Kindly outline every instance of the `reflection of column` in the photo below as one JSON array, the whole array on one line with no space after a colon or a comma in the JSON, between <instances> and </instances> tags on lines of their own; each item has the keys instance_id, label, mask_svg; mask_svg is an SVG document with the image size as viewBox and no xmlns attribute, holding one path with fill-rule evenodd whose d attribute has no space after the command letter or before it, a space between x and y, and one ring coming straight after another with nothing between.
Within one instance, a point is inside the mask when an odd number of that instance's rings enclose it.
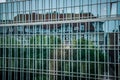
<instances>
[{"instance_id":1,"label":"reflection of column","mask_svg":"<svg viewBox=\"0 0 120 80\"><path fill-rule=\"evenodd\" d=\"M52 60L49 61L50 67L49 66L50 70L49 69L50 72L50 79L55 80L55 71L56 73L55 66L55 50L54 50L49 54L51 54L51 58L50 59Z\"/></svg>"},{"instance_id":2,"label":"reflection of column","mask_svg":"<svg viewBox=\"0 0 120 80\"><path fill-rule=\"evenodd\" d=\"M119 59L118 61L119 57L118 59L119 52L118 41L118 33L109 33L109 43L110 45L109 50L110 62L117 63L118 63ZM110 64L110 66L114 72L113 74L115 77L115 73L117 77L119 75L118 72L118 64Z\"/></svg>"}]
</instances>

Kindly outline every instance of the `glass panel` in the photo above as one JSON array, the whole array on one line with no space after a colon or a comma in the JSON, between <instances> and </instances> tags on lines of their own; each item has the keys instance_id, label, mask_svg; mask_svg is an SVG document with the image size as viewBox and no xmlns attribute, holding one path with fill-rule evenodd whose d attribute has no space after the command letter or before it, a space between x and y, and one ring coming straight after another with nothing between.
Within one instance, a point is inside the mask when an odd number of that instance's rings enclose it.
<instances>
[{"instance_id":1,"label":"glass panel","mask_svg":"<svg viewBox=\"0 0 120 80\"><path fill-rule=\"evenodd\" d=\"M32 8L32 10L35 10L35 4L36 6L35 2L36 3L35 1L37 0L32 0L31 2L32 6L31 4Z\"/></svg>"},{"instance_id":2,"label":"glass panel","mask_svg":"<svg viewBox=\"0 0 120 80\"><path fill-rule=\"evenodd\" d=\"M95 16L97 16L97 5L92 5L92 14Z\"/></svg>"},{"instance_id":3,"label":"glass panel","mask_svg":"<svg viewBox=\"0 0 120 80\"><path fill-rule=\"evenodd\" d=\"M80 0L74 0L75 2L75 6L80 6Z\"/></svg>"},{"instance_id":4,"label":"glass panel","mask_svg":"<svg viewBox=\"0 0 120 80\"><path fill-rule=\"evenodd\" d=\"M60 4L59 2L61 8L62 6L63 8L63 1L65 0L60 0Z\"/></svg>"},{"instance_id":5,"label":"glass panel","mask_svg":"<svg viewBox=\"0 0 120 80\"><path fill-rule=\"evenodd\" d=\"M29 11L30 7L30 1L26 1L25 4L26 2L25 6L26 4L26 10Z\"/></svg>"},{"instance_id":6,"label":"glass panel","mask_svg":"<svg viewBox=\"0 0 120 80\"><path fill-rule=\"evenodd\" d=\"M97 0L102 2L100 3L104 3L108 0L99 0Z\"/></svg>"},{"instance_id":7,"label":"glass panel","mask_svg":"<svg viewBox=\"0 0 120 80\"><path fill-rule=\"evenodd\" d=\"M118 2L118 6L117 10L119 15L120 15L120 2Z\"/></svg>"},{"instance_id":8,"label":"glass panel","mask_svg":"<svg viewBox=\"0 0 120 80\"><path fill-rule=\"evenodd\" d=\"M83 3L83 5L88 5L88 0L81 0L81 3Z\"/></svg>"},{"instance_id":9,"label":"glass panel","mask_svg":"<svg viewBox=\"0 0 120 80\"><path fill-rule=\"evenodd\" d=\"M106 4L101 4L101 16L105 15L104 16L106 15L106 10L107 12L106 8Z\"/></svg>"},{"instance_id":10,"label":"glass panel","mask_svg":"<svg viewBox=\"0 0 120 80\"><path fill-rule=\"evenodd\" d=\"M45 9L49 9L50 7L50 0L45 0ZM53 5L57 4L55 3L55 1Z\"/></svg>"},{"instance_id":11,"label":"glass panel","mask_svg":"<svg viewBox=\"0 0 120 80\"><path fill-rule=\"evenodd\" d=\"M117 14L117 3L111 3L111 15L113 15Z\"/></svg>"},{"instance_id":12,"label":"glass panel","mask_svg":"<svg viewBox=\"0 0 120 80\"><path fill-rule=\"evenodd\" d=\"M84 13L88 13L88 6L83 6L83 11Z\"/></svg>"},{"instance_id":13,"label":"glass panel","mask_svg":"<svg viewBox=\"0 0 120 80\"><path fill-rule=\"evenodd\" d=\"M57 5L57 1L56 0L52 0L53 9L54 7L55 9Z\"/></svg>"},{"instance_id":14,"label":"glass panel","mask_svg":"<svg viewBox=\"0 0 120 80\"><path fill-rule=\"evenodd\" d=\"M71 4L71 0L67 0L67 7L70 6L71 6L72 2Z\"/></svg>"},{"instance_id":15,"label":"glass panel","mask_svg":"<svg viewBox=\"0 0 120 80\"><path fill-rule=\"evenodd\" d=\"M97 4L97 2L98 0L92 0L92 4ZM99 0L99 1L101 1ZM90 1L90 0L89 0Z\"/></svg>"}]
</instances>

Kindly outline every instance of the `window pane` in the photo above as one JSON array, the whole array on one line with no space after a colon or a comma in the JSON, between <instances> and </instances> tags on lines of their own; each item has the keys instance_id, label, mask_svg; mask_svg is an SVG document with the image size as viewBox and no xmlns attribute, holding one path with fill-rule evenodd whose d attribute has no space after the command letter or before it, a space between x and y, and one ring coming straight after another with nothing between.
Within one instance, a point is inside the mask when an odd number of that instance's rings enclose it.
<instances>
[{"instance_id":1,"label":"window pane","mask_svg":"<svg viewBox=\"0 0 120 80\"><path fill-rule=\"evenodd\" d=\"M118 14L120 14L120 2L118 2Z\"/></svg>"},{"instance_id":2,"label":"window pane","mask_svg":"<svg viewBox=\"0 0 120 80\"><path fill-rule=\"evenodd\" d=\"M106 15L106 4L101 4L101 16Z\"/></svg>"},{"instance_id":3,"label":"window pane","mask_svg":"<svg viewBox=\"0 0 120 80\"><path fill-rule=\"evenodd\" d=\"M117 4L115 3L111 3L111 15L113 15L117 14Z\"/></svg>"},{"instance_id":4,"label":"window pane","mask_svg":"<svg viewBox=\"0 0 120 80\"><path fill-rule=\"evenodd\" d=\"M67 0L67 6L71 6L71 0Z\"/></svg>"},{"instance_id":5,"label":"window pane","mask_svg":"<svg viewBox=\"0 0 120 80\"><path fill-rule=\"evenodd\" d=\"M79 6L80 2L80 0L74 0L75 2L75 6Z\"/></svg>"},{"instance_id":6,"label":"window pane","mask_svg":"<svg viewBox=\"0 0 120 80\"><path fill-rule=\"evenodd\" d=\"M92 5L92 14L95 16L97 16L97 5Z\"/></svg>"},{"instance_id":7,"label":"window pane","mask_svg":"<svg viewBox=\"0 0 120 80\"><path fill-rule=\"evenodd\" d=\"M97 4L97 0L92 0L92 4Z\"/></svg>"},{"instance_id":8,"label":"window pane","mask_svg":"<svg viewBox=\"0 0 120 80\"><path fill-rule=\"evenodd\" d=\"M52 0L52 8L56 8L56 0ZM49 2L48 1L48 3L49 3Z\"/></svg>"},{"instance_id":9,"label":"window pane","mask_svg":"<svg viewBox=\"0 0 120 80\"><path fill-rule=\"evenodd\" d=\"M47 9L51 6L48 4L50 4L49 0L45 0L45 9ZM55 4L55 3L54 2L54 4Z\"/></svg>"},{"instance_id":10,"label":"window pane","mask_svg":"<svg viewBox=\"0 0 120 80\"><path fill-rule=\"evenodd\" d=\"M83 0L83 5L88 5L88 0ZM81 1L82 3L82 0Z\"/></svg>"},{"instance_id":11,"label":"window pane","mask_svg":"<svg viewBox=\"0 0 120 80\"><path fill-rule=\"evenodd\" d=\"M63 7L63 0L60 0L60 7Z\"/></svg>"}]
</instances>

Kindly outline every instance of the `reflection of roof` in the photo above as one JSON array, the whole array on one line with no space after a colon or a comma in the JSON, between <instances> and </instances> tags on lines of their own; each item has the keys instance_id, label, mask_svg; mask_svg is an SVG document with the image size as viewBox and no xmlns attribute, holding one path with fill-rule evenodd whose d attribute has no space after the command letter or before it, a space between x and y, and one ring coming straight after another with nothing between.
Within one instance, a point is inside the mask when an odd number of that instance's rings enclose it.
<instances>
[{"instance_id":1,"label":"reflection of roof","mask_svg":"<svg viewBox=\"0 0 120 80\"><path fill-rule=\"evenodd\" d=\"M73 20L80 19L84 19L82 18L87 19L88 19L92 17L93 18L97 18L91 13L77 13L79 14L75 13L67 13L63 14L61 13L59 14L55 12L53 13L39 14L38 13L26 14L18 14L18 15L14 17L14 20L15 22L20 21L20 22L24 21L29 22L41 21L45 20L43 21L48 21L53 20L51 21L58 20L60 21L64 19L65 20L70 20L75 19Z\"/></svg>"}]
</instances>

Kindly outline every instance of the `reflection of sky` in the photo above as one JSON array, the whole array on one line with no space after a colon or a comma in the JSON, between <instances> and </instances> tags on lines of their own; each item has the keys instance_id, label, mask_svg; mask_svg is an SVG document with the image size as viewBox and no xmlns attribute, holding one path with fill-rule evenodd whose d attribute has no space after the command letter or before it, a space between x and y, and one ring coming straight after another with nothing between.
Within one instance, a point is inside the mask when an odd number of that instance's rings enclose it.
<instances>
[{"instance_id":1,"label":"reflection of sky","mask_svg":"<svg viewBox=\"0 0 120 80\"><path fill-rule=\"evenodd\" d=\"M0 3L6 2L6 0L0 0Z\"/></svg>"},{"instance_id":2,"label":"reflection of sky","mask_svg":"<svg viewBox=\"0 0 120 80\"><path fill-rule=\"evenodd\" d=\"M1 11L5 12L1 14L0 17L0 18L5 19L9 19L7 20L13 19L13 17L17 15L17 12L19 10L22 12L18 12L18 14L23 14L35 12L37 11L34 10L40 10L38 11L37 12L38 13L51 13L55 11L57 11L59 13L82 13L80 12L86 13L90 12L95 16L105 15L116 14L118 12L119 15L120 13L120 2L118 2L118 11L117 9L117 5L115 4L112 5L112 6L109 4L106 5L106 4L87 6L88 2L90 3L88 4L96 4L97 2L97 0L90 0L92 1L88 0L57 0L57 3L56 0L32 0L31 4L29 1L20 2L19 4L15 4L17 3L15 2L13 7L10 2L8 5L8 8L7 6L5 10L5 7L2 7L1 3L0 6L0 13ZM12 14L7 14L7 18L4 13L6 12L10 12L13 11L15 12L12 18L11 15ZM111 30L114 25L111 21L110 26L113 26L109 28L110 30L108 31L112 31ZM106 2L106 1L106 0L102 0L98 0L98 3ZM80 7L78 6L81 5L86 5L82 7ZM49 10L44 10L44 11L40 9L47 9ZM73 8L70 7L73 6L77 6ZM2 2L6 0L0 0ZM111 0L112 1L118 1L116 0ZM55 9L56 7L60 9ZM65 8L65 7L69 7L70 8ZM52 8L50 11L49 8ZM26 11L27 12L24 12L22 11ZM103 23L106 25L108 24ZM109 0L107 0L108 1L111 1ZM37 1L36 3L34 2ZM39 1L44 1L42 2ZM46 5L43 5L44 4ZM2 9L4 10L1 10Z\"/></svg>"},{"instance_id":3,"label":"reflection of sky","mask_svg":"<svg viewBox=\"0 0 120 80\"><path fill-rule=\"evenodd\" d=\"M88 0L58 0L56 3L56 0L42 0L44 2L41 2L41 0L36 0L32 0L31 4L30 1L27 1L21 2L18 4L16 4L16 1L12 7L11 3L8 4L8 8L7 6L5 10L5 5L3 4L4 7L1 6L3 5L0 5L1 9L0 8L0 13L1 11L5 12L9 12L14 11L16 16L17 14L18 9L20 11L22 11L18 13L22 14L25 13L29 13L36 12L35 9L36 10L40 10L38 11L37 12L38 13L51 13L55 11L57 11L59 13L82 13L80 12L86 13L90 12L95 16L105 15L108 14L109 16L111 11L113 13L111 14L115 14L117 10L116 9L117 5L115 4L112 5L112 9L111 6L110 4L106 5L107 4L100 4L102 5L98 4L98 5L87 6L88 2ZM93 1L88 3L90 4L94 4L97 3L97 0L91 0ZM120 2L117 4L119 4L118 7L118 9L120 8ZM84 5L86 6L79 7L79 5ZM105 2L105 0L101 0L101 2ZM5 18L5 14L3 14L3 18ZM71 9L71 6L75 6L77 7L72 7ZM119 10L118 11L120 15L120 10ZM56 7L60 9L55 9ZM42 9L46 9L47 10L42 10ZM67 7L69 8L64 8ZM111 8L112 10L110 11ZM22 12L25 11L27 12ZM10 13L9 16L11 15ZM116 0L112 0L114 1ZM44 4L46 5L43 5ZM1 10L2 9L4 10Z\"/></svg>"}]
</instances>

